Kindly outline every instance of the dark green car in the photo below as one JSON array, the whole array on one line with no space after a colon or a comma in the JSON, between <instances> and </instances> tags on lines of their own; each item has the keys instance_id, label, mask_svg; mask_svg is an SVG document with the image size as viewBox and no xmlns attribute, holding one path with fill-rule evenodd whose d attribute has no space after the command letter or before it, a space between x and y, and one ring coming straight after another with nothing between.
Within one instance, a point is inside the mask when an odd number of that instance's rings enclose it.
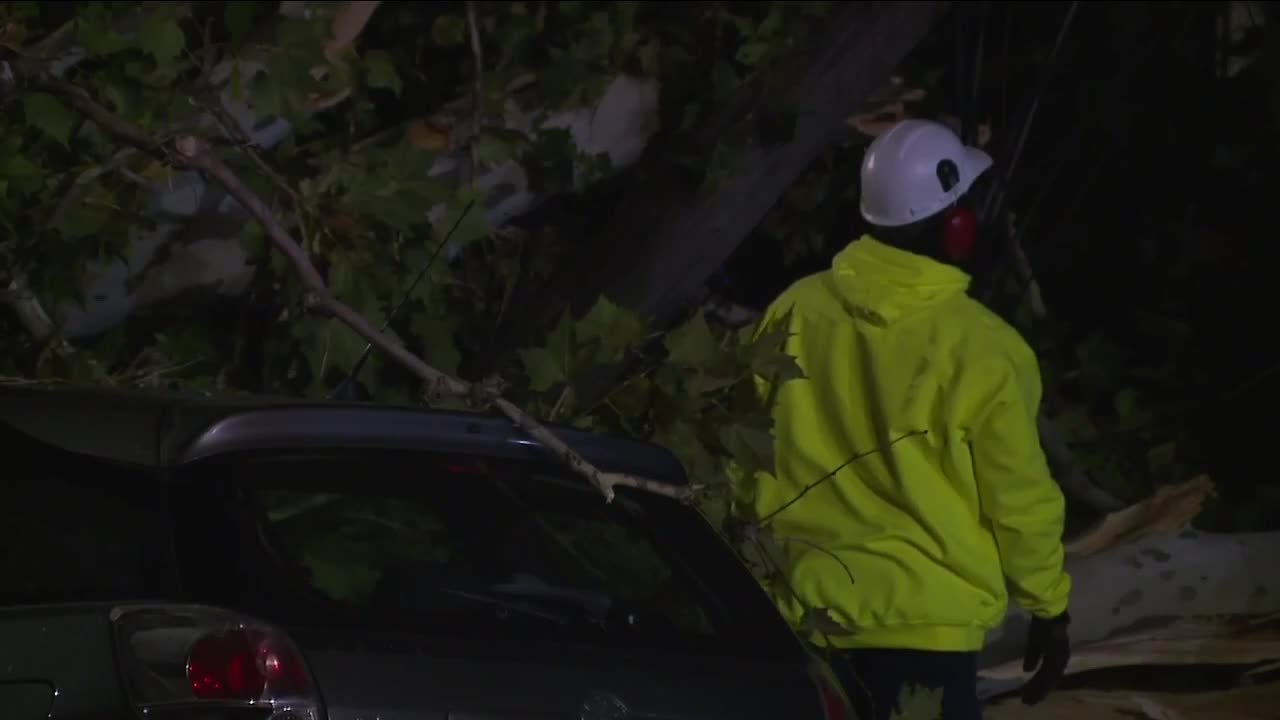
<instances>
[{"instance_id":1,"label":"dark green car","mask_svg":"<svg viewBox=\"0 0 1280 720\"><path fill-rule=\"evenodd\" d=\"M583 480L550 460L543 448L502 418L355 404L242 401L82 390L4 387L0 389L0 538L0 716L8 720L155 718L167 720L677 720L713 719L830 720L847 712L825 668L790 630L740 560L694 509L663 497L624 490L609 505ZM598 467L686 483L681 466L668 451L644 443L566 428L555 430Z\"/></svg>"}]
</instances>

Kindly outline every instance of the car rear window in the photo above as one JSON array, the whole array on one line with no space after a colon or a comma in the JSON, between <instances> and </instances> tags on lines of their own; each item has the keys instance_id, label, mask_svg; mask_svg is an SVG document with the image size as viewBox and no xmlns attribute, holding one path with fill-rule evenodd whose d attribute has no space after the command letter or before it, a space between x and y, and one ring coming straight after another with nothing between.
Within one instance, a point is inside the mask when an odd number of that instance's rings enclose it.
<instances>
[{"instance_id":1,"label":"car rear window","mask_svg":"<svg viewBox=\"0 0 1280 720\"><path fill-rule=\"evenodd\" d=\"M258 610L321 624L351 623L394 630L409 629L474 637L566 638L602 644L739 647L744 634L758 650L776 652L781 622L747 572L696 511L666 499L625 492L607 505L599 493L557 466L470 457L393 453L364 453L220 462L200 469L198 487L219 481L224 489L221 498L252 542L260 559L233 561L242 568L259 567L260 579L237 581L260 589Z\"/></svg>"},{"instance_id":2,"label":"car rear window","mask_svg":"<svg viewBox=\"0 0 1280 720\"><path fill-rule=\"evenodd\" d=\"M14 428L0 422L0 440L7 453L0 475L0 541L5 549L0 554L0 605L132 600L166 593L172 589L166 558L164 499L153 471L99 460L64 451L37 441Z\"/></svg>"}]
</instances>

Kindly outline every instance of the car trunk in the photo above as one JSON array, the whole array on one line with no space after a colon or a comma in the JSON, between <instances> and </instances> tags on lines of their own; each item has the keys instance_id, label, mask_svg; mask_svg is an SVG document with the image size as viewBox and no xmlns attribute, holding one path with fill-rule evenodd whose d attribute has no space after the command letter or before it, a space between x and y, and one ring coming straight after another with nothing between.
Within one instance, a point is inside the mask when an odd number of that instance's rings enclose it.
<instances>
[{"instance_id":1,"label":"car trunk","mask_svg":"<svg viewBox=\"0 0 1280 720\"><path fill-rule=\"evenodd\" d=\"M285 628L307 657L331 720L524 720L562 718L652 720L822 718L824 710L807 654L748 570L697 511L661 497L628 493L609 503L562 467L418 453L332 451L240 458L189 469L194 480L174 506L203 510L180 523L178 549L191 591L202 601L234 608Z\"/></svg>"},{"instance_id":2,"label":"car trunk","mask_svg":"<svg viewBox=\"0 0 1280 720\"><path fill-rule=\"evenodd\" d=\"M672 651L639 650L624 652L576 646L526 647L517 652L499 652L491 646L469 650L432 648L429 640L414 642L403 637L391 642L373 635L356 636L294 630L293 634L308 659L324 697L330 720L352 720L375 717L385 720L536 720L571 719L596 720L633 719L670 720L822 718L819 695L802 662L785 663Z\"/></svg>"},{"instance_id":3,"label":"car trunk","mask_svg":"<svg viewBox=\"0 0 1280 720\"><path fill-rule=\"evenodd\" d=\"M67 717L101 716L104 711L126 712L128 708L120 683L114 659L109 617L111 605L54 605L0 608L0 706L4 720L43 720Z\"/></svg>"}]
</instances>

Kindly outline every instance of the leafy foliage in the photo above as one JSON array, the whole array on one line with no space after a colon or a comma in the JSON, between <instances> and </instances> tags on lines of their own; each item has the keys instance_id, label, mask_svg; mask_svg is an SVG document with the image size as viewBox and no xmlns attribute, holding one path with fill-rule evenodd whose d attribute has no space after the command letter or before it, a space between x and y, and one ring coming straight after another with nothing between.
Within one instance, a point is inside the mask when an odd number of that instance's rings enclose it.
<instances>
[{"instance_id":1,"label":"leafy foliage","mask_svg":"<svg viewBox=\"0 0 1280 720\"><path fill-rule=\"evenodd\" d=\"M711 326L700 311L664 335L651 332L641 317L603 298L578 322L566 314L540 345L520 352L529 393L527 407L545 419L642 438L670 448L683 462L692 480L709 488L703 507L717 524L724 518L727 498L727 462L749 472L773 470L771 420L765 398L757 390L756 377L791 379L801 376L794 359L782 351L778 331L749 335ZM583 387L593 368L617 364L629 361L639 368L588 406L582 403Z\"/></svg>"},{"instance_id":2,"label":"leafy foliage","mask_svg":"<svg viewBox=\"0 0 1280 720\"><path fill-rule=\"evenodd\" d=\"M227 140L218 152L255 190L281 207L337 297L376 321L405 299L390 328L410 347L445 372L458 372L501 320L516 284L545 278L564 246L547 227L535 239L487 224L482 192L435 168L460 143L474 142L486 167L512 161L558 166L581 159L566 131L535 127L533 135L490 130L486 121L532 73L540 101L549 110L589 103L620 70L656 75L664 82L664 112L689 119L707 111L818 29L828 3L711 4L682 9L690 21L682 24L642 3L510 3L482 7L477 26L484 55L481 137L464 137L469 105L444 102L445 136L383 131L389 121L420 118L419 97L466 98L475 82L468 22L461 4L420 11L388 7L357 44L334 45L343 10L342 3L311 3L303 13L274 14L265 3L228 4L221 14L179 4L160 6L88 2L70 14L32 3L7 3L0 9L7 40L17 53L44 51L66 38L86 49L88 59L74 64L71 78L114 112L162 138L205 117L204 130ZM755 468L771 464L767 417L752 392L752 373L787 371L786 360L765 349L771 338L745 343L697 314L664 337L642 319L603 298L580 319L565 314L540 346L522 349L515 372L535 416L640 436L674 448L697 481L716 485L728 457ZM207 391L325 395L355 366L366 344L344 325L305 314L297 281L254 222L240 236L254 269L246 306L233 309L198 298L168 314L147 313L61 355L44 351L55 327L14 335L4 374L92 382L147 382ZM160 229L148 205L158 184L176 182L173 172L141 154L120 149L51 93L27 91L0 116L7 172L0 188L0 214L12 231L3 245L4 277L23 286L44 312L82 302L88 259L122 258L139 238ZM286 142L269 150L255 149L213 95L223 75L233 101L248 103L259 117L282 116L296 128ZM359 379L375 400L417 402L418 383L374 354ZM639 368L583 408L582 384L598 368L625 363ZM409 54L395 40L411 27L425 27ZM443 61L430 79L418 69L424 56ZM445 229L456 224L445 259L437 260ZM716 69L707 81L690 69L708 65ZM428 276L405 298L414 278L426 267ZM191 324L189 313L209 313L206 323ZM82 359L105 372L77 371ZM346 97L325 113L327 98ZM441 208L433 220L422 209Z\"/></svg>"},{"instance_id":3,"label":"leafy foliage","mask_svg":"<svg viewBox=\"0 0 1280 720\"><path fill-rule=\"evenodd\" d=\"M584 156L565 129L541 125L551 111L591 104L620 71L661 79L663 126L679 130L716 111L773 63L819 31L829 3L694 4L671 9L639 3L509 3L477 6L481 73L463 4L384 7L354 43L343 3L307 3L303 12L280 13L269 3L145 4L88 2L60 9L35 3L0 4L4 60L63 55L70 46L84 49L66 56L67 77L112 112L161 140L193 130L214 142L216 151L257 194L278 210L339 299L375 322L383 320L406 346L443 372L462 373L506 314L518 285L543 280L570 246L553 219L533 231L490 227L484 210L491 197L467 181L479 171L512 162L526 169L544 191L572 189L608 168L608 158ZM183 212L155 211L186 187L203 194L203 181L114 142L55 95L19 87L16 100L0 107L0 214L6 230L0 272L16 314L4 314L0 374L44 381L172 387L201 392L326 396L359 365L366 343L341 322L306 314L299 282L253 221L214 230L239 239L250 261L243 294L204 287L136 314L96 337L65 344L56 327L64 309L85 305L91 265L136 256L138 243L162 239L151 265L177 257L200 263ZM773 465L768 413L754 389L756 375L793 377L798 371L771 334L753 338L711 325L699 311L669 333L602 297L584 316L565 315L501 372L534 416L641 437L671 447L697 482L708 486L708 513L723 515L726 463L762 470ZM361 389L382 403L420 403L421 383L374 352L358 377ZM234 114L237 103L251 108L259 127L274 117L288 121L291 132L282 144L258 147ZM528 131L498 126L502 113L533 95L539 108ZM708 178L731 169L736 137L707 150ZM591 387L601 368L626 368L612 388ZM141 294L151 281L145 271L130 280Z\"/></svg>"},{"instance_id":4,"label":"leafy foliage","mask_svg":"<svg viewBox=\"0 0 1280 720\"><path fill-rule=\"evenodd\" d=\"M543 227L536 242L522 243L507 229L487 227L482 194L457 179L465 169L439 173L440 161L468 140L469 94L476 78L462 4L381 9L359 42L334 47L342 3L310 3L303 14L280 15L267 3L231 3L217 12L198 6L88 2L70 12L35 3L5 3L0 9L6 44L16 55L79 44L88 58L72 65L71 78L120 116L163 138L203 117L207 135L226 138L218 152L261 194L282 207L338 297L373 319L386 317L464 207L471 210L451 239L450 262L435 262L391 327L407 344L447 371L458 370L501 319L515 285L545 276L567 244L546 240L556 229ZM697 115L722 100L693 68L717 65L720 91L740 88L787 47L799 46L819 25L828 3L705 5L681 9L687 23L642 3L560 3L481 5L477 31L485 48L478 159L487 168L512 160L541 168L585 162L564 130L535 127L530 135L490 127L490 120L533 76L543 112L590 103L621 70L658 77L664 82L663 115ZM21 283L54 320L66 303L81 304L88 262L123 258L139 239L166 230L147 207L164 183L188 182L152 159L119 148L52 94L26 91L0 115L5 173L0 185L0 215L6 223L2 276ZM167 339L183 313L150 314L79 346L115 375L151 348L182 369L166 379L209 390L322 395L351 369L364 344L335 323L304 317L296 284L278 253L269 252L257 224L248 224L240 236L254 266L248 313L231 308L180 349ZM269 150L254 149L212 95L221 81L262 120L278 114L295 127L291 137ZM592 313L575 332L594 350L573 359L575 373L636 343L637 324L608 331L612 318ZM405 375L375 359L360 378L380 401L416 402L418 387ZM17 334L4 373L23 376L62 376L48 367L38 339ZM537 388L565 382L568 357L550 363L543 347L525 352ZM443 212L430 218L422 209L440 207ZM430 58L431 77L419 70Z\"/></svg>"},{"instance_id":5,"label":"leafy foliage","mask_svg":"<svg viewBox=\"0 0 1280 720\"><path fill-rule=\"evenodd\" d=\"M521 284L539 283L578 241L565 218L544 218L532 229L488 226L485 196L466 182L477 169L443 162L465 147L481 169L516 163L544 190L570 189L604 170L608 158L585 157L564 129L541 125L549 111L591 103L618 72L630 72L662 80L661 124L667 133L687 129L726 106L759 75L819 32L828 3L509 3L480 5L477 32L485 52L478 78L465 10L460 3L383 5L360 40L336 48L331 41L341 3L310 3L308 15L281 16L275 3L84 3L74 4L0 3L0 59L40 55L67 42L85 51L68 76L114 112L164 138L206 119L198 130L219 142L218 151L288 222L339 297L378 323L384 318L406 346L442 371L464 373L505 315ZM66 349L56 334L60 307L83 304L89 262L116 259L174 222L154 210L157 193L190 181L142 154L122 150L52 94L24 90L0 110L0 298L16 312L0 312L0 374L44 381L175 387L209 393L252 392L325 396L353 370L366 344L339 322L306 315L296 281L255 223L231 228L251 257L247 292L228 303L213 287L178 298L94 338ZM565 315L502 371L526 408L540 418L628 434L666 445L678 455L694 480L711 486L704 509L714 523L724 514L725 466L765 469L772 465L768 415L754 387L755 375L793 377L797 370L769 333L754 338L714 326L699 312L667 332L602 298L582 317ZM1189 458L1183 430L1152 422L1169 411L1159 399L1198 390L1195 375L1144 359L1146 371L1120 373L1134 361L1132 344L1116 329L1085 336L1040 320L1023 326L1036 336L1054 414L1103 484L1129 497L1145 494L1151 482L1182 477ZM785 198L758 236L784 250L785 265L800 270L846 240L853 146L826 156ZM264 120L276 114L291 122L292 135L271 149L254 148L212 100L220 82ZM422 395L420 382L374 353L358 379L378 402L417 403ZM732 172L744 137L726 136L690 160L711 188ZM541 110L526 133L499 126L506 107L533 96ZM1167 335L1171 353L1188 341L1158 320L1143 332ZM595 375L613 365L627 369L611 388L595 388ZM181 255L196 238L172 238L156 255ZM787 108L766 108L780 138L788 132ZM443 235L457 220L458 228L442 251ZM819 608L811 619L825 629Z\"/></svg>"}]
</instances>

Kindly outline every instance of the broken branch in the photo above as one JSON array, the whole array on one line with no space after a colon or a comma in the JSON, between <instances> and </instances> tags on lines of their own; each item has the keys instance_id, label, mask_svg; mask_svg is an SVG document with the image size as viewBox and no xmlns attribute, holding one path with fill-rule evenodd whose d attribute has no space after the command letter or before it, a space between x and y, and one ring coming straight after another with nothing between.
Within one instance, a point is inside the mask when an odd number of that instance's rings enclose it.
<instances>
[{"instance_id":1,"label":"broken branch","mask_svg":"<svg viewBox=\"0 0 1280 720\"><path fill-rule=\"evenodd\" d=\"M474 76L472 130L473 134L470 147L471 168L469 180L473 185L479 172L479 146L484 108L484 98L483 49L480 39L474 0L468 0L465 5L470 45L474 62Z\"/></svg>"},{"instance_id":2,"label":"broken branch","mask_svg":"<svg viewBox=\"0 0 1280 720\"><path fill-rule=\"evenodd\" d=\"M405 348L392 337L380 331L363 316L334 296L305 252L267 207L212 150L208 142L193 135L182 135L167 141L151 137L145 130L118 117L96 102L85 90L53 77L42 70L27 73L36 88L62 97L75 109L120 142L134 147L176 167L203 172L215 180L261 224L272 243L286 258L303 284L306 308L338 318L363 338L424 380L432 394L464 397L473 392L473 385L433 368ZM484 400L541 443L558 458L597 487L610 502L617 486L630 487L682 500L691 499L694 490L627 474L602 472L524 411L495 393Z\"/></svg>"}]
</instances>

